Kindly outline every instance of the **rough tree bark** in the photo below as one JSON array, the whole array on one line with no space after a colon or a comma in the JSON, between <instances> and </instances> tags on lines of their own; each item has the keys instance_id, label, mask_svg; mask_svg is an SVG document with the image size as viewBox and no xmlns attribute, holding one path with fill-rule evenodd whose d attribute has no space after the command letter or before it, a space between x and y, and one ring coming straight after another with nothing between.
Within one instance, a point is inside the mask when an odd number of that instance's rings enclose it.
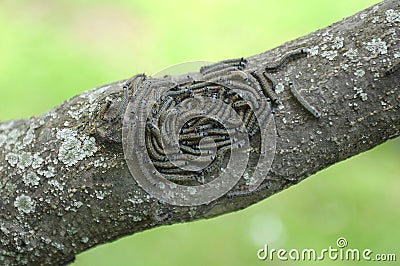
<instances>
[{"instance_id":1,"label":"rough tree bark","mask_svg":"<svg viewBox=\"0 0 400 266\"><path fill-rule=\"evenodd\" d=\"M4 122L0 124L0 263L4 265L63 264L73 259L75 255L96 245L157 226L211 217L244 208L301 181L310 175L335 163L374 147L400 134L400 66L400 5L398 0L387 0L340 22L266 52L248 58L248 65L245 71L260 70L289 51L308 48L311 53L307 58L297 61L273 75L282 85L293 79L304 88L301 93L322 112L322 116L318 121L303 110L290 94L287 86L279 96L285 107L274 114L277 131L276 156L267 177L274 181L270 188L250 196L233 198L222 197L208 204L188 207L174 206L162 203L148 195L135 181L125 163L121 140L121 119L115 123L106 123L99 118L99 112L115 113L120 104L111 104L108 110L102 109L106 98L118 103L123 96L122 81L112 83L92 90L75 97L43 115L24 120ZM169 219L154 219L154 213L173 213Z\"/></svg>"}]
</instances>

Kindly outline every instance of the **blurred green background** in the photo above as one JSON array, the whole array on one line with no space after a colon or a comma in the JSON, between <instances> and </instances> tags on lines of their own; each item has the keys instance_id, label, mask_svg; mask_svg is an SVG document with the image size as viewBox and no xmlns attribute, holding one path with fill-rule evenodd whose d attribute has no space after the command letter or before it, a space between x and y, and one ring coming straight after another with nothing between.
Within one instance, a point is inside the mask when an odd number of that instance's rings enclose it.
<instances>
[{"instance_id":1,"label":"blurred green background","mask_svg":"<svg viewBox=\"0 0 400 266\"><path fill-rule=\"evenodd\" d=\"M375 0L316 0L300 1L296 0L220 1L207 0L193 1L63 0L53 1L22 0L16 1L1 0L0 8L0 120L25 118L43 113L67 99L93 87L126 78L138 72L154 73L168 66L186 61L201 60L214 61L256 54L340 20L379 1ZM349 248L368 248L380 253L396 253L399 262L400 216L400 140L394 140L316 174L296 186L242 211L207 220L159 228L134 235L93 249L78 256L74 265L309 265L309 262L258 261L256 251L267 243L271 248L314 248L318 250L331 246L336 247L336 238L343 237L347 238ZM325 260L317 265L364 265L364 263Z\"/></svg>"}]
</instances>

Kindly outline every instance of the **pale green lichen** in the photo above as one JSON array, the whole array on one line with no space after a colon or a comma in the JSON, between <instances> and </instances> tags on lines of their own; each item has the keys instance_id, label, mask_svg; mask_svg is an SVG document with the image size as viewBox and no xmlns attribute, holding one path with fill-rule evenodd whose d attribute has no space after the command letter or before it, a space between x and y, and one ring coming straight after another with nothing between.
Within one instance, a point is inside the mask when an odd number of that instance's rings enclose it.
<instances>
[{"instance_id":1,"label":"pale green lichen","mask_svg":"<svg viewBox=\"0 0 400 266\"><path fill-rule=\"evenodd\" d=\"M24 146L30 145L33 141L35 137L34 132L34 128L32 127L30 127L22 141Z\"/></svg>"},{"instance_id":2,"label":"pale green lichen","mask_svg":"<svg viewBox=\"0 0 400 266\"><path fill-rule=\"evenodd\" d=\"M74 201L72 204L74 207L79 208L84 204L80 201Z\"/></svg>"},{"instance_id":3,"label":"pale green lichen","mask_svg":"<svg viewBox=\"0 0 400 266\"><path fill-rule=\"evenodd\" d=\"M92 156L95 151L96 153L97 149L97 148L95 140L92 136L91 138L84 138L83 141L82 150L87 157Z\"/></svg>"},{"instance_id":4,"label":"pale green lichen","mask_svg":"<svg viewBox=\"0 0 400 266\"><path fill-rule=\"evenodd\" d=\"M367 93L363 92L364 93L360 93L360 97L362 101L364 101L368 100L368 96Z\"/></svg>"},{"instance_id":5,"label":"pale green lichen","mask_svg":"<svg viewBox=\"0 0 400 266\"><path fill-rule=\"evenodd\" d=\"M359 69L355 71L354 74L355 76L360 78L364 76L365 75L365 71L361 69Z\"/></svg>"},{"instance_id":6,"label":"pale green lichen","mask_svg":"<svg viewBox=\"0 0 400 266\"><path fill-rule=\"evenodd\" d=\"M18 162L17 167L22 170L26 169L26 168L30 167L33 161L33 157L31 153L23 151L19 154L18 155Z\"/></svg>"},{"instance_id":7,"label":"pale green lichen","mask_svg":"<svg viewBox=\"0 0 400 266\"><path fill-rule=\"evenodd\" d=\"M37 186L39 183L40 179L34 172L30 172L23 176L23 182L28 186Z\"/></svg>"},{"instance_id":8,"label":"pale green lichen","mask_svg":"<svg viewBox=\"0 0 400 266\"><path fill-rule=\"evenodd\" d=\"M105 191L95 190L95 194L97 199L102 200L108 195L111 193Z\"/></svg>"},{"instance_id":9,"label":"pale green lichen","mask_svg":"<svg viewBox=\"0 0 400 266\"><path fill-rule=\"evenodd\" d=\"M396 22L400 22L400 12L397 10L390 9L385 12L386 16L386 18L387 22L392 23Z\"/></svg>"},{"instance_id":10,"label":"pale green lichen","mask_svg":"<svg viewBox=\"0 0 400 266\"><path fill-rule=\"evenodd\" d=\"M55 176L56 175L55 172L55 168L53 166L49 166L48 165L47 170L41 169L37 170L37 172L38 174L43 176L47 178L50 178Z\"/></svg>"},{"instance_id":11,"label":"pale green lichen","mask_svg":"<svg viewBox=\"0 0 400 266\"><path fill-rule=\"evenodd\" d=\"M18 211L28 214L35 211L35 204L34 200L30 199L32 198L24 194L17 197L14 202L14 206L18 209Z\"/></svg>"},{"instance_id":12,"label":"pale green lichen","mask_svg":"<svg viewBox=\"0 0 400 266\"><path fill-rule=\"evenodd\" d=\"M50 180L49 179L48 184L52 186L56 189L60 191L62 191L64 189L63 185L58 182L59 181L52 179L54 180Z\"/></svg>"},{"instance_id":13,"label":"pale green lichen","mask_svg":"<svg viewBox=\"0 0 400 266\"><path fill-rule=\"evenodd\" d=\"M108 166L108 164L104 161L108 161L110 159L105 159L104 157L100 157L100 158L94 161L93 164L94 167L98 168L102 167L103 168L107 168Z\"/></svg>"},{"instance_id":14,"label":"pale green lichen","mask_svg":"<svg viewBox=\"0 0 400 266\"><path fill-rule=\"evenodd\" d=\"M310 47L312 48L308 49L309 54L312 56L314 56L318 54L319 50L319 46L313 46L315 47Z\"/></svg>"},{"instance_id":15,"label":"pale green lichen","mask_svg":"<svg viewBox=\"0 0 400 266\"><path fill-rule=\"evenodd\" d=\"M64 244L61 244L63 243L53 241L52 243L52 247L53 246L58 249L61 250L63 250L65 248Z\"/></svg>"},{"instance_id":16,"label":"pale green lichen","mask_svg":"<svg viewBox=\"0 0 400 266\"><path fill-rule=\"evenodd\" d=\"M326 58L331 61L338 55L338 52L336 51L325 51L320 55L325 58Z\"/></svg>"},{"instance_id":17,"label":"pale green lichen","mask_svg":"<svg viewBox=\"0 0 400 266\"><path fill-rule=\"evenodd\" d=\"M72 106L70 111L69 109L67 112L73 119L77 120L81 119L82 115L88 114L88 106Z\"/></svg>"},{"instance_id":18,"label":"pale green lichen","mask_svg":"<svg viewBox=\"0 0 400 266\"><path fill-rule=\"evenodd\" d=\"M78 139L74 138L67 138L62 144L62 145L59 150L58 158L65 164L68 166L71 166L75 164L84 157L82 157L81 148L81 143Z\"/></svg>"},{"instance_id":19,"label":"pale green lichen","mask_svg":"<svg viewBox=\"0 0 400 266\"><path fill-rule=\"evenodd\" d=\"M378 22L379 22L380 17L379 19L379 17L374 17L372 21L371 22L371 23L376 24Z\"/></svg>"},{"instance_id":20,"label":"pale green lichen","mask_svg":"<svg viewBox=\"0 0 400 266\"><path fill-rule=\"evenodd\" d=\"M340 66L341 68L346 71L349 67L349 64L343 63L341 61Z\"/></svg>"},{"instance_id":21,"label":"pale green lichen","mask_svg":"<svg viewBox=\"0 0 400 266\"><path fill-rule=\"evenodd\" d=\"M32 165L31 165L33 169L37 169L40 168L44 161L39 155L40 154L35 153L34 155L33 153L33 158Z\"/></svg>"},{"instance_id":22,"label":"pale green lichen","mask_svg":"<svg viewBox=\"0 0 400 266\"><path fill-rule=\"evenodd\" d=\"M337 37L333 40L332 49L339 49L343 47L344 45L344 38L342 37Z\"/></svg>"},{"instance_id":23,"label":"pale green lichen","mask_svg":"<svg viewBox=\"0 0 400 266\"><path fill-rule=\"evenodd\" d=\"M334 36L328 31L330 30L325 31L322 35L323 37L323 41L325 42L329 42L332 41ZM324 51L326 48L323 48Z\"/></svg>"},{"instance_id":24,"label":"pale green lichen","mask_svg":"<svg viewBox=\"0 0 400 266\"><path fill-rule=\"evenodd\" d=\"M17 166L19 169L24 170L32 165L34 158L31 153L23 151L14 150L14 152L12 152L8 153L5 157L6 161L13 167Z\"/></svg>"},{"instance_id":25,"label":"pale green lichen","mask_svg":"<svg viewBox=\"0 0 400 266\"><path fill-rule=\"evenodd\" d=\"M368 98L368 97L367 93L364 92L362 88L360 88L354 87L354 91L357 93L354 95L354 98L357 98L359 96L362 101L366 101Z\"/></svg>"},{"instance_id":26,"label":"pale green lichen","mask_svg":"<svg viewBox=\"0 0 400 266\"><path fill-rule=\"evenodd\" d=\"M275 88L275 92L278 93L278 94L283 92L284 90L284 85L282 83L278 83Z\"/></svg>"},{"instance_id":27,"label":"pale green lichen","mask_svg":"<svg viewBox=\"0 0 400 266\"><path fill-rule=\"evenodd\" d=\"M93 111L96 109L96 105L93 104L98 98L103 96L105 93L106 92L110 90L111 86L110 85L106 85L104 86L99 88L93 89L86 91L80 95L83 98L87 99L89 103L90 106L89 111Z\"/></svg>"},{"instance_id":28,"label":"pale green lichen","mask_svg":"<svg viewBox=\"0 0 400 266\"><path fill-rule=\"evenodd\" d=\"M366 49L374 54L379 54L384 55L382 54L387 54L387 46L385 41L383 41L379 38L375 39L375 38L371 40L372 41L366 43Z\"/></svg>"},{"instance_id":29,"label":"pale green lichen","mask_svg":"<svg viewBox=\"0 0 400 266\"><path fill-rule=\"evenodd\" d=\"M10 131L8 135L8 139L7 143L10 145L16 145L18 143L18 139L24 134L20 129L14 129ZM14 147L17 148L18 150L18 147Z\"/></svg>"},{"instance_id":30,"label":"pale green lichen","mask_svg":"<svg viewBox=\"0 0 400 266\"><path fill-rule=\"evenodd\" d=\"M345 56L352 60L356 58L358 55L358 51L359 50L350 48L348 51L343 54Z\"/></svg>"},{"instance_id":31,"label":"pale green lichen","mask_svg":"<svg viewBox=\"0 0 400 266\"><path fill-rule=\"evenodd\" d=\"M56 135L57 139L61 139L62 140L74 137L76 137L77 133L75 130L67 129L63 129L59 131L58 131Z\"/></svg>"},{"instance_id":32,"label":"pale green lichen","mask_svg":"<svg viewBox=\"0 0 400 266\"><path fill-rule=\"evenodd\" d=\"M7 155L6 153L5 160L11 165L9 166L15 167L17 165L18 161L18 155L14 153L8 153Z\"/></svg>"},{"instance_id":33,"label":"pale green lichen","mask_svg":"<svg viewBox=\"0 0 400 266\"><path fill-rule=\"evenodd\" d=\"M83 117L87 117L91 115L96 108L96 104L93 104L95 98L99 98L92 95L90 94L94 94L97 95L98 90L92 90L91 93L87 94L85 93L79 97L89 99L89 104L87 104L87 100L86 99L81 102L77 102L79 103L77 105L73 105L67 112L70 117L78 121L79 120Z\"/></svg>"},{"instance_id":34,"label":"pale green lichen","mask_svg":"<svg viewBox=\"0 0 400 266\"><path fill-rule=\"evenodd\" d=\"M246 186L254 185L257 180L256 178L255 178L247 172L246 171L243 175L243 177L245 181Z\"/></svg>"},{"instance_id":35,"label":"pale green lichen","mask_svg":"<svg viewBox=\"0 0 400 266\"><path fill-rule=\"evenodd\" d=\"M95 139L93 137L89 137L85 135L83 136L78 136L77 132L73 130L69 129L64 129L57 132L57 138L63 141L59 149L58 159L66 165L71 166L77 164L81 160L85 158L93 155L97 150Z\"/></svg>"},{"instance_id":36,"label":"pale green lichen","mask_svg":"<svg viewBox=\"0 0 400 266\"><path fill-rule=\"evenodd\" d=\"M143 203L143 199L140 198L136 196L132 197L134 198L130 198L126 200L130 202L133 204L139 204Z\"/></svg>"}]
</instances>

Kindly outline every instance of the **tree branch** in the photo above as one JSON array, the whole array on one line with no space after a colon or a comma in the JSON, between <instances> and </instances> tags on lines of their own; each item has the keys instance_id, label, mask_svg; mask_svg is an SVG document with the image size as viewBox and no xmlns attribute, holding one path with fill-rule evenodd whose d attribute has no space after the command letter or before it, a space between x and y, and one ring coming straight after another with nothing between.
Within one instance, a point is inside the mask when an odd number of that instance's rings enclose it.
<instances>
[{"instance_id":1,"label":"tree branch","mask_svg":"<svg viewBox=\"0 0 400 266\"><path fill-rule=\"evenodd\" d=\"M309 53L307 58L293 61L272 75L278 85L277 92L284 88L277 96L284 108L275 110L274 119L277 133L275 157L267 177L270 182L266 188L242 197L223 196L209 203L195 206L175 206L150 196L133 178L124 158L122 143L122 117L113 123L103 120L117 113L124 94L123 80L81 94L41 116L23 120L0 123L0 197L0 262L5 265L28 264L60 264L68 262L77 254L94 246L127 235L162 225L208 218L247 207L278 192L335 163L372 148L400 134L399 90L400 34L400 10L398 0L388 0L331 26L261 54L248 58L244 73L262 73L266 67L279 60L289 52L307 48ZM321 119L316 119L299 104L290 92L289 82L294 82L303 97L321 113ZM171 78L175 80L187 79L187 74ZM248 168L243 176L251 174ZM197 77L198 73L191 73L191 77ZM250 164L257 160L250 157Z\"/></svg>"}]
</instances>

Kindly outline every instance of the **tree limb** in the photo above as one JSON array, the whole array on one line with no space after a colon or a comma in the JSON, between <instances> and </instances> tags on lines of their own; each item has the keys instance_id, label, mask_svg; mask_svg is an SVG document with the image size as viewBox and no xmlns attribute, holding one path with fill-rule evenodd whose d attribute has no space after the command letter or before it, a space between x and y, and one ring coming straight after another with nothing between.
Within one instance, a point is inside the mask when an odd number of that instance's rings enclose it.
<instances>
[{"instance_id":1,"label":"tree limb","mask_svg":"<svg viewBox=\"0 0 400 266\"><path fill-rule=\"evenodd\" d=\"M125 161L122 143L122 118L114 123L105 122L102 118L117 113L120 101L124 94L122 86L124 81L115 82L86 92L67 101L44 115L24 120L4 122L0 124L0 197L0 262L5 265L30 264L62 264L71 260L75 255L96 245L157 226L212 217L244 208L276 193L335 163L372 148L400 134L400 79L400 9L398 0L387 0L336 24L247 59L246 73L259 72L289 52L307 48L310 54L307 58L296 61L274 74L274 78L285 88L278 96L284 107L274 114L277 133L276 154L267 178L273 181L268 188L244 197L221 197L207 204L195 206L173 206L152 197L139 186L131 174ZM321 112L321 119L315 119L301 107L290 93L288 84L294 80L303 96Z\"/></svg>"}]
</instances>

